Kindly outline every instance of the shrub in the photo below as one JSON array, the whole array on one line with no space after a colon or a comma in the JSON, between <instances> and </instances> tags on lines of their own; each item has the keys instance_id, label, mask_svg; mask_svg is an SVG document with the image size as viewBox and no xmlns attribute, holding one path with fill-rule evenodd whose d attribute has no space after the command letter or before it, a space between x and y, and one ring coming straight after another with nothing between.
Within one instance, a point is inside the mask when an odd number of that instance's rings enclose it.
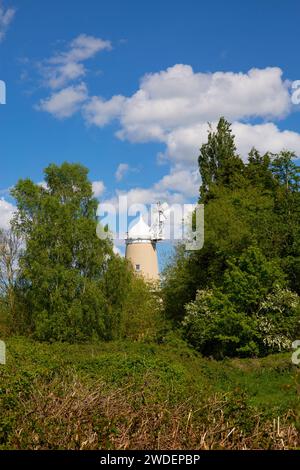
<instances>
[{"instance_id":1,"label":"shrub","mask_svg":"<svg viewBox=\"0 0 300 470\"><path fill-rule=\"evenodd\" d=\"M206 355L211 355L216 358L220 359L226 356L240 356L257 355L259 351L257 344L258 337L255 319L237 311L226 295L217 290L213 291L197 291L196 301L189 303L186 307L186 315L182 324L185 338L199 351Z\"/></svg>"},{"instance_id":2,"label":"shrub","mask_svg":"<svg viewBox=\"0 0 300 470\"><path fill-rule=\"evenodd\" d=\"M255 246L251 246L242 253L240 257L229 260L227 268L224 275L224 284L223 289L239 310L245 312L253 312L258 306L262 298L263 298L276 287L285 286L285 275L275 260L268 261L259 248Z\"/></svg>"},{"instance_id":3,"label":"shrub","mask_svg":"<svg viewBox=\"0 0 300 470\"><path fill-rule=\"evenodd\" d=\"M134 340L146 339L148 340L157 338L162 330L166 327L163 316L161 299L160 298L159 292L154 285L148 284L141 278L134 276L127 287L128 289L126 299L123 305L120 326L120 335L124 338L130 338Z\"/></svg>"},{"instance_id":4,"label":"shrub","mask_svg":"<svg viewBox=\"0 0 300 470\"><path fill-rule=\"evenodd\" d=\"M300 298L295 292L285 289L276 288L274 291L267 295L267 296L261 303L257 313L258 323L258 328L263 337L263 342L268 352L276 352L290 349L292 341L299 337L300 331Z\"/></svg>"},{"instance_id":5,"label":"shrub","mask_svg":"<svg viewBox=\"0 0 300 470\"><path fill-rule=\"evenodd\" d=\"M298 295L287 289L277 287L268 294L256 310L251 313L240 312L228 296L217 289L211 290L198 291L195 300L186 305L186 315L182 323L184 337L199 351L206 355L211 355L219 359L226 356L256 356L290 349L292 341L300 334L300 299Z\"/></svg>"},{"instance_id":6,"label":"shrub","mask_svg":"<svg viewBox=\"0 0 300 470\"><path fill-rule=\"evenodd\" d=\"M300 317L299 296L287 288L284 274L278 265L274 260L268 261L257 247L250 247L242 253L241 257L229 261L224 276L224 285L220 288L198 291L195 300L186 305L186 315L182 323L185 338L200 352L219 358L226 356L255 356L290 349L292 340L300 329Z\"/></svg>"}]
</instances>

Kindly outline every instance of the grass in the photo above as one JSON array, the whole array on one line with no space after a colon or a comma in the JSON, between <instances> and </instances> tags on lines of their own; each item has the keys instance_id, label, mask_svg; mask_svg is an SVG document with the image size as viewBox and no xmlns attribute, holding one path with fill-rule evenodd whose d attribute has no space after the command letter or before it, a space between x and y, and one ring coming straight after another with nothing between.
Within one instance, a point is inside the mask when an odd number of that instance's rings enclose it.
<instances>
[{"instance_id":1,"label":"grass","mask_svg":"<svg viewBox=\"0 0 300 470\"><path fill-rule=\"evenodd\" d=\"M290 354L275 355L260 359L229 359L220 362L201 357L175 336L171 334L163 344L124 341L118 342L76 345L60 344L42 344L23 338L7 338L7 366L0 366L0 449L163 449L205 449L218 448L235 449L258 448L296 448L300 447L298 404L299 400L298 369L291 362Z\"/></svg>"}]
</instances>

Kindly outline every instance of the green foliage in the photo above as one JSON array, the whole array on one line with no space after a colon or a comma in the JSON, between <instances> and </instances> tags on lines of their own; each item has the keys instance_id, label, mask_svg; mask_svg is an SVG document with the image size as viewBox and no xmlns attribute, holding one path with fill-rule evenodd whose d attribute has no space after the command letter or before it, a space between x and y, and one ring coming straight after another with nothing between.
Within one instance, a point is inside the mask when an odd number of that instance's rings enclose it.
<instances>
[{"instance_id":1,"label":"green foliage","mask_svg":"<svg viewBox=\"0 0 300 470\"><path fill-rule=\"evenodd\" d=\"M207 142L200 148L199 167L202 179L199 201L205 204L205 240L203 248L199 251L185 252L184 246L179 246L173 259L165 271L162 291L167 316L178 325L184 320L185 337L200 351L218 357L237 355L252 355L285 349L296 336L299 315L296 309L289 309L280 323L275 314L267 315L265 309L262 319L258 314L263 303L277 295L289 297L300 293L300 208L299 169L294 161L296 155L285 150L275 155L268 152L262 156L254 147L250 152L247 164L243 162L237 154L234 140L229 123L222 117L215 131L210 130ZM201 304L202 300L206 306L206 313L202 312ZM265 336L268 328L270 333L268 342Z\"/></svg>"},{"instance_id":2,"label":"green foliage","mask_svg":"<svg viewBox=\"0 0 300 470\"><path fill-rule=\"evenodd\" d=\"M285 285L285 277L283 272L278 265L275 260L268 261L261 251L256 247L250 247L242 253L238 259L228 261L228 267L224 274L223 291L227 294L229 299L236 307L240 312L250 313L257 308L261 300L276 287L281 287Z\"/></svg>"},{"instance_id":3,"label":"green foliage","mask_svg":"<svg viewBox=\"0 0 300 470\"><path fill-rule=\"evenodd\" d=\"M184 309L184 305L192 299L197 288L198 280L201 273L201 267L194 262L195 258L192 256L187 256L183 245L177 248L176 254L170 265L165 270L163 280L162 297L167 318L173 320L177 321L181 320Z\"/></svg>"},{"instance_id":4,"label":"green foliage","mask_svg":"<svg viewBox=\"0 0 300 470\"><path fill-rule=\"evenodd\" d=\"M0 449L124 449L124 442L127 449L148 448L181 448L185 449L202 448L281 448L283 439L285 448L295 446L297 441L293 423L294 411L297 403L295 369L287 353L260 359L226 360L221 363L201 357L173 334L166 336L163 344L144 342L123 341L75 345L56 343L51 344L34 342L24 338L11 338L7 340L7 366L0 368ZM280 436L273 432L273 420L280 419ZM232 429L230 439L226 437Z\"/></svg>"},{"instance_id":5,"label":"green foliage","mask_svg":"<svg viewBox=\"0 0 300 470\"><path fill-rule=\"evenodd\" d=\"M295 153L287 151L282 151L273 159L271 167L273 175L281 187L283 187L286 192L293 192L298 191L300 186L299 167L293 161L296 157Z\"/></svg>"},{"instance_id":6,"label":"green foliage","mask_svg":"<svg viewBox=\"0 0 300 470\"><path fill-rule=\"evenodd\" d=\"M184 336L196 349L204 354L220 359L227 356L256 356L283 350L290 350L292 341L299 330L300 320L300 299L298 295L283 287L285 282L283 273L273 260L268 262L257 247L251 247L243 253L239 259L229 261L224 276L224 283L222 287L209 290L199 290L196 295L196 299L186 305L186 315L182 323Z\"/></svg>"},{"instance_id":7,"label":"green foliage","mask_svg":"<svg viewBox=\"0 0 300 470\"><path fill-rule=\"evenodd\" d=\"M186 315L182 323L185 338L200 352L206 355L209 355L219 359L230 356L249 356L258 355L259 351L257 344L256 319L239 312L235 308L226 295L217 290L215 291L198 291L196 300L186 305Z\"/></svg>"},{"instance_id":8,"label":"green foliage","mask_svg":"<svg viewBox=\"0 0 300 470\"><path fill-rule=\"evenodd\" d=\"M176 255L164 273L163 294L168 317L180 321L183 317L185 304L195 298L196 290L209 288L214 285L221 286L224 282L224 273L227 267L227 260L233 257L239 257L243 251L254 244L267 254L270 259L279 257L279 253L282 249L282 233L279 214L274 213L274 202L269 193L260 193L255 187L247 186L248 187L233 190L220 188L214 190L214 197L205 206L205 243L201 250L188 253L184 251L184 246L178 248Z\"/></svg>"},{"instance_id":9,"label":"green foliage","mask_svg":"<svg viewBox=\"0 0 300 470\"><path fill-rule=\"evenodd\" d=\"M262 155L253 147L249 153L248 159L248 163L244 169L244 173L247 180L251 182L255 186L260 186L262 190L269 190L273 189L274 185L274 181L272 173L270 170L271 158L270 152Z\"/></svg>"},{"instance_id":10,"label":"green foliage","mask_svg":"<svg viewBox=\"0 0 300 470\"><path fill-rule=\"evenodd\" d=\"M298 296L300 289L300 212L299 169L293 161L295 155L287 150L274 155L268 152L262 155L253 147L246 163L238 156L230 124L222 117L215 131L210 129L207 143L202 145L198 162L202 180L199 202L205 203L205 245L200 251L186 252L184 246L178 246L175 257L164 273L161 294L147 286L143 280L135 277L128 262L114 255L110 241L98 239L96 235L97 217L97 202L93 196L87 169L77 164L50 165L45 171L45 185L36 185L29 179L19 181L12 193L16 200L18 211L13 223L14 234L23 238L25 248L20 260L18 274L11 277L10 298L4 292L1 301L11 306L6 313L11 318L15 331L32 335L39 340L76 342L128 338L135 340L159 338L168 326L163 318L162 309L168 319L179 325L183 320L185 338L200 351L215 357L258 355L287 348L298 324Z\"/></svg>"},{"instance_id":11,"label":"green foliage","mask_svg":"<svg viewBox=\"0 0 300 470\"><path fill-rule=\"evenodd\" d=\"M292 341L300 336L300 298L296 293L289 290L277 287L271 292L270 292L260 304L257 315L258 321L258 327L263 337L263 342L268 352L274 352L289 349Z\"/></svg>"},{"instance_id":12,"label":"green foliage","mask_svg":"<svg viewBox=\"0 0 300 470\"><path fill-rule=\"evenodd\" d=\"M223 116L219 121L215 132L211 129L208 135L208 142L202 145L200 151L200 155L198 160L200 172L202 177L202 184L200 189L201 199L202 202L206 202L211 191L214 185L220 185L229 186L235 184L239 180L241 170L243 167L243 162L236 153L236 148L230 125Z\"/></svg>"},{"instance_id":13,"label":"green foliage","mask_svg":"<svg viewBox=\"0 0 300 470\"><path fill-rule=\"evenodd\" d=\"M132 281L128 288L126 300L123 305L120 326L120 335L124 338L130 338L133 340L152 340L158 338L167 327L167 325L164 319L161 301L158 290L157 290L152 286L146 284L142 278L136 277Z\"/></svg>"},{"instance_id":14,"label":"green foliage","mask_svg":"<svg viewBox=\"0 0 300 470\"><path fill-rule=\"evenodd\" d=\"M127 288L132 282L133 275L125 261L113 254L112 245L108 240L99 240L96 234L97 218L97 201L93 198L92 187L87 177L87 169L77 164L64 163L59 167L51 164L45 171L45 186L36 185L31 180L21 180L12 191L17 203L18 211L14 221L14 230L22 235L27 246L20 260L20 269L18 281L18 291L21 302L19 316L24 319L18 331L31 333L39 340L56 341L84 341L97 338L110 339L118 334L122 309L127 295Z\"/></svg>"}]
</instances>

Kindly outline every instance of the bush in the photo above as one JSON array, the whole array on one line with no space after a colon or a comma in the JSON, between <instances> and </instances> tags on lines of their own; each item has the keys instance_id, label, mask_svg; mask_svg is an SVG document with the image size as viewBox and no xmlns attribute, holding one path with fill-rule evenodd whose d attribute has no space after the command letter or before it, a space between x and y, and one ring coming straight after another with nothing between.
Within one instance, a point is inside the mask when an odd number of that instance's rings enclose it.
<instances>
[{"instance_id":1,"label":"bush","mask_svg":"<svg viewBox=\"0 0 300 470\"><path fill-rule=\"evenodd\" d=\"M251 313L240 312L226 294L217 289L197 292L196 300L186 305L186 315L182 323L184 337L199 351L205 355L211 355L216 358L220 359L226 356L257 356L291 349L291 342L300 334L300 297L289 290L277 287L274 291L268 294L257 309Z\"/></svg>"},{"instance_id":2,"label":"bush","mask_svg":"<svg viewBox=\"0 0 300 470\"><path fill-rule=\"evenodd\" d=\"M300 298L295 292L285 289L276 288L274 291L267 295L267 297L262 301L257 314L258 320L258 328L263 337L263 342L268 352L276 352L290 349L292 341L299 337L300 333Z\"/></svg>"},{"instance_id":3,"label":"bush","mask_svg":"<svg viewBox=\"0 0 300 470\"><path fill-rule=\"evenodd\" d=\"M228 267L224 274L224 284L223 289L228 295L230 299L240 311L247 312L252 312L256 309L263 298L276 287L284 286L286 284L285 275L275 260L268 261L259 248L255 246L251 246L242 253L240 257L228 261Z\"/></svg>"},{"instance_id":4,"label":"bush","mask_svg":"<svg viewBox=\"0 0 300 470\"><path fill-rule=\"evenodd\" d=\"M161 298L160 300L159 291L152 285L146 283L143 279L134 276L127 287L128 289L126 298L122 310L120 326L120 334L122 338L130 338L134 340L146 339L148 340L157 338L162 330L166 327L163 316Z\"/></svg>"},{"instance_id":5,"label":"bush","mask_svg":"<svg viewBox=\"0 0 300 470\"><path fill-rule=\"evenodd\" d=\"M257 334L256 319L245 315L236 311L234 306L225 294L222 294L219 290L211 291L197 291L196 300L190 303L186 306L186 315L182 323L185 338L199 351L205 355L211 355L216 358L220 359L227 356L251 356L256 355L260 352L256 341L259 339Z\"/></svg>"},{"instance_id":6,"label":"bush","mask_svg":"<svg viewBox=\"0 0 300 470\"><path fill-rule=\"evenodd\" d=\"M300 330L300 297L285 287L285 280L282 272L275 261L268 261L257 247L250 247L239 258L229 262L224 275L224 286L220 288L214 288L210 290L198 290L195 301L186 304L186 315L182 323L185 338L199 351L206 355L212 355L217 358L221 358L225 356L256 356L290 349L292 341Z\"/></svg>"}]
</instances>

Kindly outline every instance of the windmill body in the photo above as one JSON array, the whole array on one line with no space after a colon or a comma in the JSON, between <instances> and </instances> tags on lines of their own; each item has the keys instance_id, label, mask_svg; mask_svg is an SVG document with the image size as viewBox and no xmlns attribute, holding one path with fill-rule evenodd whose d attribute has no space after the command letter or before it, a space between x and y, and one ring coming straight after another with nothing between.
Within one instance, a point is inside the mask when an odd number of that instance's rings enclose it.
<instances>
[{"instance_id":1,"label":"windmill body","mask_svg":"<svg viewBox=\"0 0 300 470\"><path fill-rule=\"evenodd\" d=\"M158 210L158 223L151 227L147 224L146 224L141 215L136 224L129 230L126 241L126 250L125 257L132 263L134 271L138 274L143 276L148 281L159 281L159 273L157 251L157 242L162 240L162 229L161 214Z\"/></svg>"}]
</instances>

